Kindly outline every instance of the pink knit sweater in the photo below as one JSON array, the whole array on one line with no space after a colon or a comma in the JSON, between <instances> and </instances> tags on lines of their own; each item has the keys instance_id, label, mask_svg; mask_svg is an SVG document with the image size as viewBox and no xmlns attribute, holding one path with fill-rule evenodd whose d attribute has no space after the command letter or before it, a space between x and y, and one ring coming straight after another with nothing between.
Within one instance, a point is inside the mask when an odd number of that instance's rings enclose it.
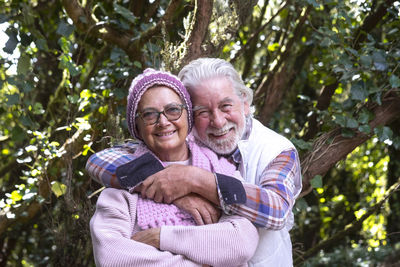
<instances>
[{"instance_id":1,"label":"pink knit sweater","mask_svg":"<svg viewBox=\"0 0 400 267\"><path fill-rule=\"evenodd\" d=\"M258 244L258 234L256 229L248 219L237 216L222 216L219 223L200 226L162 226L160 237L160 250L145 244L130 239L140 228L137 223L137 211L138 195L122 190L107 188L101 194L96 205L96 211L91 220L90 224L95 260L97 266L189 266L200 266L205 263L212 266L247 266L247 262L252 256ZM205 162L197 165L214 163L210 166L210 170L229 175L233 169L221 158L223 162L219 164L214 162L221 160L214 154L207 155L208 149L204 154L201 147L189 143L193 162L200 160ZM215 156L215 158L207 159Z\"/></svg>"}]
</instances>

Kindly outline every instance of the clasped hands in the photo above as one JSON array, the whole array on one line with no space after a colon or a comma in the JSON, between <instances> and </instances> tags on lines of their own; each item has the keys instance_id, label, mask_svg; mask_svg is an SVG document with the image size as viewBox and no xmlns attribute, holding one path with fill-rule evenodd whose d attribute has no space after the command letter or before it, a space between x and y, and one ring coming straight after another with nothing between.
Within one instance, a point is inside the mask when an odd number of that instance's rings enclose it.
<instances>
[{"instance_id":1,"label":"clasped hands","mask_svg":"<svg viewBox=\"0 0 400 267\"><path fill-rule=\"evenodd\" d=\"M191 168L191 166L171 165L163 170L147 178L142 184L135 188L135 191L140 193L142 197L152 199L156 202L172 203L178 207L190 213L194 219L197 225L209 224L218 222L221 212L214 204L201 196L193 192L193 173L196 169ZM152 228L136 233L132 238L133 240L150 245L159 249L160 245L160 228Z\"/></svg>"}]
</instances>

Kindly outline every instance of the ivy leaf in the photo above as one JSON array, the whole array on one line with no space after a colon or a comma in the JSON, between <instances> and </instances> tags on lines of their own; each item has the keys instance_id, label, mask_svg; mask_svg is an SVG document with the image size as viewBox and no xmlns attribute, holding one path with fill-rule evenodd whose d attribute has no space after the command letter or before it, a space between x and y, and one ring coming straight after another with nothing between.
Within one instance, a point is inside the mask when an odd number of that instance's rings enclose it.
<instances>
[{"instance_id":1,"label":"ivy leaf","mask_svg":"<svg viewBox=\"0 0 400 267\"><path fill-rule=\"evenodd\" d=\"M373 61L371 56L367 55L364 55L360 56L360 63L366 67L370 67L372 63L372 61Z\"/></svg>"},{"instance_id":2,"label":"ivy leaf","mask_svg":"<svg viewBox=\"0 0 400 267\"><path fill-rule=\"evenodd\" d=\"M364 109L364 111L363 109L359 115L358 120L359 123L363 124L367 124L372 116L372 114L368 111Z\"/></svg>"},{"instance_id":3,"label":"ivy leaf","mask_svg":"<svg viewBox=\"0 0 400 267\"><path fill-rule=\"evenodd\" d=\"M360 125L358 128L359 131L363 133L368 134L371 132L371 129L369 125Z\"/></svg>"},{"instance_id":4,"label":"ivy leaf","mask_svg":"<svg viewBox=\"0 0 400 267\"><path fill-rule=\"evenodd\" d=\"M13 52L18 44L17 33L13 31L9 33L8 34L9 38L5 45L5 48L4 46L3 51L9 54L13 54Z\"/></svg>"},{"instance_id":5,"label":"ivy leaf","mask_svg":"<svg viewBox=\"0 0 400 267\"><path fill-rule=\"evenodd\" d=\"M136 18L130 10L114 2L113 4L114 10L115 12L119 14L126 19L132 23L135 23L137 18Z\"/></svg>"},{"instance_id":6,"label":"ivy leaf","mask_svg":"<svg viewBox=\"0 0 400 267\"><path fill-rule=\"evenodd\" d=\"M400 148L400 137L398 136L396 136L393 140L393 145L395 148L395 149L399 150Z\"/></svg>"},{"instance_id":7,"label":"ivy leaf","mask_svg":"<svg viewBox=\"0 0 400 267\"><path fill-rule=\"evenodd\" d=\"M344 128L343 130L342 128L341 135L346 138L350 138L354 136L354 131L350 129L346 128Z\"/></svg>"},{"instance_id":8,"label":"ivy leaf","mask_svg":"<svg viewBox=\"0 0 400 267\"><path fill-rule=\"evenodd\" d=\"M372 56L373 58L374 65L377 70L382 71L384 71L388 68L387 63L383 53L380 51L375 51Z\"/></svg>"},{"instance_id":9,"label":"ivy leaf","mask_svg":"<svg viewBox=\"0 0 400 267\"><path fill-rule=\"evenodd\" d=\"M323 186L322 177L321 175L317 175L312 179L311 179L310 183L313 189L314 188L321 188Z\"/></svg>"},{"instance_id":10,"label":"ivy leaf","mask_svg":"<svg viewBox=\"0 0 400 267\"><path fill-rule=\"evenodd\" d=\"M303 198L299 198L301 199L296 200L295 208L297 211L306 210L308 207L308 205L305 199Z\"/></svg>"},{"instance_id":11,"label":"ivy leaf","mask_svg":"<svg viewBox=\"0 0 400 267\"><path fill-rule=\"evenodd\" d=\"M393 74L389 79L390 85L394 88L399 88L400 86L400 78Z\"/></svg>"},{"instance_id":12,"label":"ivy leaf","mask_svg":"<svg viewBox=\"0 0 400 267\"><path fill-rule=\"evenodd\" d=\"M374 133L378 136L379 141L383 142L384 141L392 138L393 134L392 130L389 127L385 126L383 127L378 127L374 129Z\"/></svg>"},{"instance_id":13,"label":"ivy leaf","mask_svg":"<svg viewBox=\"0 0 400 267\"><path fill-rule=\"evenodd\" d=\"M25 54L22 54L19 59L18 61L17 68L17 73L19 74L26 75L29 70L31 65L30 63L30 59L29 55Z\"/></svg>"},{"instance_id":14,"label":"ivy leaf","mask_svg":"<svg viewBox=\"0 0 400 267\"><path fill-rule=\"evenodd\" d=\"M7 97L7 105L10 106L17 104L19 101L19 94L14 94L10 95L6 95Z\"/></svg>"},{"instance_id":15,"label":"ivy leaf","mask_svg":"<svg viewBox=\"0 0 400 267\"><path fill-rule=\"evenodd\" d=\"M368 91L365 87L365 85L363 81L359 81L354 84L352 84L351 89L351 99L356 100L364 101L368 96L369 95Z\"/></svg>"},{"instance_id":16,"label":"ivy leaf","mask_svg":"<svg viewBox=\"0 0 400 267\"><path fill-rule=\"evenodd\" d=\"M302 150L308 150L312 148L312 144L308 142L306 142L303 140L295 138L292 138L291 140L294 145L298 148Z\"/></svg>"},{"instance_id":17,"label":"ivy leaf","mask_svg":"<svg viewBox=\"0 0 400 267\"><path fill-rule=\"evenodd\" d=\"M46 40L42 39L37 39L35 42L36 45L39 50L47 51L49 50Z\"/></svg>"},{"instance_id":18,"label":"ivy leaf","mask_svg":"<svg viewBox=\"0 0 400 267\"><path fill-rule=\"evenodd\" d=\"M51 188L52 192L56 195L57 198L65 194L67 189L67 186L57 181L55 181L51 183Z\"/></svg>"},{"instance_id":19,"label":"ivy leaf","mask_svg":"<svg viewBox=\"0 0 400 267\"><path fill-rule=\"evenodd\" d=\"M59 34L64 36L67 37L71 35L75 28L73 25L71 25L63 20L61 20L61 22L59 24L56 32Z\"/></svg>"},{"instance_id":20,"label":"ivy leaf","mask_svg":"<svg viewBox=\"0 0 400 267\"><path fill-rule=\"evenodd\" d=\"M347 118L346 121L346 127L351 128L357 128L358 126L358 124L357 120L356 120L353 118Z\"/></svg>"},{"instance_id":21,"label":"ivy leaf","mask_svg":"<svg viewBox=\"0 0 400 267\"><path fill-rule=\"evenodd\" d=\"M338 115L340 114L336 115L335 116L335 120L334 118L335 123L341 126L341 127L345 127L346 125L346 118L342 115Z\"/></svg>"}]
</instances>

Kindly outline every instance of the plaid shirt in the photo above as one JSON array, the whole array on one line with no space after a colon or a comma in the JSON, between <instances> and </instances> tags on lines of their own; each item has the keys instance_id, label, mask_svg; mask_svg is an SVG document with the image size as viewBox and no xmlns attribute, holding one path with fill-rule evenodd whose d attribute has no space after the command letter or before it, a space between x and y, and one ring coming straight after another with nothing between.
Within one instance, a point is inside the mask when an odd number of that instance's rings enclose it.
<instances>
[{"instance_id":1,"label":"plaid shirt","mask_svg":"<svg viewBox=\"0 0 400 267\"><path fill-rule=\"evenodd\" d=\"M291 190L295 175L299 175L300 169L300 165L297 153L294 149L284 151L277 156L265 169L262 174L259 185L252 184L243 182L242 185L245 191L247 199L245 204L226 204L217 181L217 186L221 207L226 214L236 214L247 218L257 226L273 230L282 229L291 210L294 204L295 200L292 190ZM136 158L133 154L136 144L132 143L127 143L120 146L116 146L102 151L92 155L87 162L86 168L91 178L108 187L120 188L119 182L116 175L116 168L126 163L130 162ZM237 151L229 158L236 163L240 163L241 160L239 151ZM251 123L248 124L244 138L248 138L248 134L251 130Z\"/></svg>"}]
</instances>

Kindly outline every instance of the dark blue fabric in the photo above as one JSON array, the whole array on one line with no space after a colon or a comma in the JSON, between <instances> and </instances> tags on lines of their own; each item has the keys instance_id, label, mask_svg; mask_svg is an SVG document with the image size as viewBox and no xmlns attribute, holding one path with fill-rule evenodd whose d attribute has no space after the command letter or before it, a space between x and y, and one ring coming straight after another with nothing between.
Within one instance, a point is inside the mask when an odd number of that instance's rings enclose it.
<instances>
[{"instance_id":1,"label":"dark blue fabric","mask_svg":"<svg viewBox=\"0 0 400 267\"><path fill-rule=\"evenodd\" d=\"M233 177L224 175L222 174L216 173L219 188L223 198L224 202L229 205L234 204L245 204L247 199L245 190L241 182L237 179Z\"/></svg>"},{"instance_id":2,"label":"dark blue fabric","mask_svg":"<svg viewBox=\"0 0 400 267\"><path fill-rule=\"evenodd\" d=\"M143 181L148 177L156 173L164 168L160 162L150 153L147 153L130 162L120 166L116 170L116 175L120 183L121 187L128 190L134 187Z\"/></svg>"}]
</instances>

